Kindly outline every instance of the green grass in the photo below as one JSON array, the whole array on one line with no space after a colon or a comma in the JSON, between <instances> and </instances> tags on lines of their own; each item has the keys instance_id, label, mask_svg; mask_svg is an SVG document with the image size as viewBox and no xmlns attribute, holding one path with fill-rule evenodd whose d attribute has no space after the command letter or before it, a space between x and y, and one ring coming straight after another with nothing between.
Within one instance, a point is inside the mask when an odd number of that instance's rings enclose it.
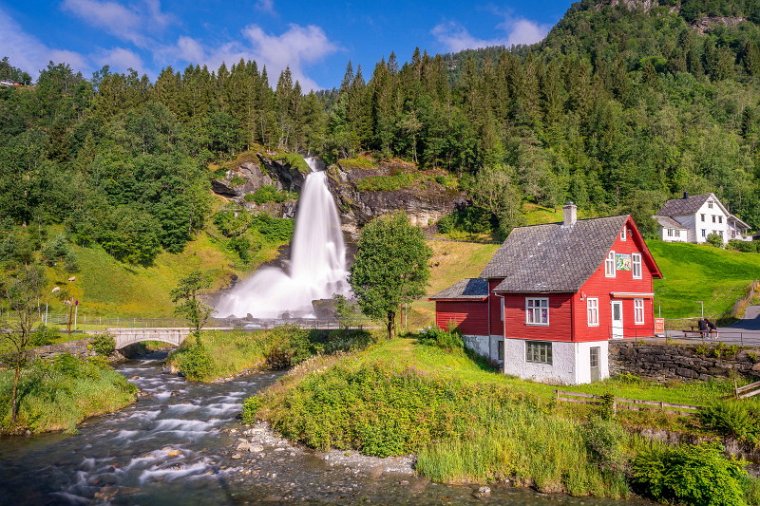
<instances>
[{"instance_id":1,"label":"green grass","mask_svg":"<svg viewBox=\"0 0 760 506\"><path fill-rule=\"evenodd\" d=\"M366 156L357 156L352 158L343 158L338 160L337 163L340 167L346 170L357 169L369 170L377 168L378 166L377 162L371 158Z\"/></svg>"},{"instance_id":2,"label":"green grass","mask_svg":"<svg viewBox=\"0 0 760 506\"><path fill-rule=\"evenodd\" d=\"M662 307L662 317L669 318L698 317L700 313L700 304L696 301L704 301L705 315L715 318L730 316L731 309L737 300L745 296L748 286L755 280L760 279L760 254L729 251L706 245L667 243L660 241L648 241L649 246L664 276L663 280L655 280L655 308Z\"/></svg>"},{"instance_id":3,"label":"green grass","mask_svg":"<svg viewBox=\"0 0 760 506\"><path fill-rule=\"evenodd\" d=\"M419 172L402 172L394 175L388 175L370 176L363 178L357 182L356 186L359 191L395 191L416 186L418 183L430 178L427 174Z\"/></svg>"},{"instance_id":4,"label":"green grass","mask_svg":"<svg viewBox=\"0 0 760 506\"><path fill-rule=\"evenodd\" d=\"M51 361L36 361L24 371L21 384L22 399L20 405L19 419L16 427L10 427L10 398L12 370L0 370L0 433L8 431L16 432L26 430L36 433L61 430L74 431L77 425L86 418L116 411L135 401L137 389L126 381L124 377L113 369L102 359L97 357L85 360L77 359L69 355L62 355Z\"/></svg>"}]
</instances>

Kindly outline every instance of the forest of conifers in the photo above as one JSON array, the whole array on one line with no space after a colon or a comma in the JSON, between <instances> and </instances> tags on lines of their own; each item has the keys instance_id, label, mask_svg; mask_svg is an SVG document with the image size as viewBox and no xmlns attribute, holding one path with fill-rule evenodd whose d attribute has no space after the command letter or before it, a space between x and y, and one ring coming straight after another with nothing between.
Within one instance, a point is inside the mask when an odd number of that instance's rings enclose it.
<instances>
[{"instance_id":1,"label":"forest of conifers","mask_svg":"<svg viewBox=\"0 0 760 506\"><path fill-rule=\"evenodd\" d=\"M483 49L433 56L417 50L403 65L393 53L370 70L348 65L340 88L306 93L285 69L272 87L265 69L248 60L214 69L192 65L181 72L165 67L154 81L134 73L111 73L106 66L88 79L64 65L51 62L34 81L5 58L0 65L0 77L31 85L0 89L0 227L9 230L20 225L64 224L68 238L83 244L98 243L119 259L146 264L161 249L178 252L210 216L208 164L257 146L318 154L328 162L370 151L375 158L400 157L417 162L421 168L441 167L457 175L469 191L478 193L491 178L468 184L479 173L497 174L508 183L508 211L489 220L519 223L520 204L528 201L553 208L568 199L597 213L632 212L639 216L651 215L666 199L684 192L714 192L738 215L755 227L760 226L760 3L755 0L663 1L648 11L641 6L650 2L630 0L625 7L591 0L575 4L542 43L528 47ZM714 21L705 32L693 25L708 15L745 19L731 27ZM0 256L18 247L0 239Z\"/></svg>"}]
</instances>

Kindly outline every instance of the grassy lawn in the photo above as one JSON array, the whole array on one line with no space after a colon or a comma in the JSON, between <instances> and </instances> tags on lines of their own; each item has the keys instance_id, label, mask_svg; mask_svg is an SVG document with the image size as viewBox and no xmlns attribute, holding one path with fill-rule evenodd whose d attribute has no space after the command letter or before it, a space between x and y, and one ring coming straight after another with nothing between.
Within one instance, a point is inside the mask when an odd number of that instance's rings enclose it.
<instances>
[{"instance_id":1,"label":"grassy lawn","mask_svg":"<svg viewBox=\"0 0 760 506\"><path fill-rule=\"evenodd\" d=\"M704 301L705 316L716 318L728 315L736 301L745 295L748 287L755 280L760 279L760 254L729 251L705 245L667 243L660 241L649 241L648 244L664 275L664 279L655 281L655 312L661 306L663 318L699 317L701 307L697 301Z\"/></svg>"}]
</instances>

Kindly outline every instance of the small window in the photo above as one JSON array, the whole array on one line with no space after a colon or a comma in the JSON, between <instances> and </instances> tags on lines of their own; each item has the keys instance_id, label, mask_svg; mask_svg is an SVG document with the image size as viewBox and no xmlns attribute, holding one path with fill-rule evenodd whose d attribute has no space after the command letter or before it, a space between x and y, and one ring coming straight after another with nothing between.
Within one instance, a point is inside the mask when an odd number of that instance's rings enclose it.
<instances>
[{"instance_id":1,"label":"small window","mask_svg":"<svg viewBox=\"0 0 760 506\"><path fill-rule=\"evenodd\" d=\"M702 237L706 237L706 229L702 229L701 231Z\"/></svg>"},{"instance_id":2,"label":"small window","mask_svg":"<svg viewBox=\"0 0 760 506\"><path fill-rule=\"evenodd\" d=\"M675 230L673 229L667 229L667 234L669 237L673 237Z\"/></svg>"},{"instance_id":3,"label":"small window","mask_svg":"<svg viewBox=\"0 0 760 506\"><path fill-rule=\"evenodd\" d=\"M497 358L500 362L504 360L504 342L503 340L499 340L497 344Z\"/></svg>"},{"instance_id":4,"label":"small window","mask_svg":"<svg viewBox=\"0 0 760 506\"><path fill-rule=\"evenodd\" d=\"M712 217L712 222L715 223L716 223L716 217L714 214Z\"/></svg>"},{"instance_id":5,"label":"small window","mask_svg":"<svg viewBox=\"0 0 760 506\"><path fill-rule=\"evenodd\" d=\"M703 212L701 215L701 221L704 222L705 222L705 215Z\"/></svg>"},{"instance_id":6,"label":"small window","mask_svg":"<svg viewBox=\"0 0 760 506\"><path fill-rule=\"evenodd\" d=\"M536 363L552 365L553 361L552 352L552 343L548 342L536 342L528 341L526 344L526 361L532 363Z\"/></svg>"},{"instance_id":7,"label":"small window","mask_svg":"<svg viewBox=\"0 0 760 506\"><path fill-rule=\"evenodd\" d=\"M644 299L634 299L634 324L640 325L645 323L644 306Z\"/></svg>"},{"instance_id":8,"label":"small window","mask_svg":"<svg viewBox=\"0 0 760 506\"><path fill-rule=\"evenodd\" d=\"M599 326L599 311L598 298L587 298L587 322L589 327L595 326Z\"/></svg>"},{"instance_id":9,"label":"small window","mask_svg":"<svg viewBox=\"0 0 760 506\"><path fill-rule=\"evenodd\" d=\"M526 298L526 324L531 325L549 325L549 313L548 298Z\"/></svg>"},{"instance_id":10,"label":"small window","mask_svg":"<svg viewBox=\"0 0 760 506\"><path fill-rule=\"evenodd\" d=\"M605 277L611 277L609 278L615 277L616 272L615 257L615 251L610 251L605 262Z\"/></svg>"},{"instance_id":11,"label":"small window","mask_svg":"<svg viewBox=\"0 0 760 506\"><path fill-rule=\"evenodd\" d=\"M632 253L632 275L633 279L642 279L642 258L640 253Z\"/></svg>"},{"instance_id":12,"label":"small window","mask_svg":"<svg viewBox=\"0 0 760 506\"><path fill-rule=\"evenodd\" d=\"M718 222L722 224L722 216L718 216Z\"/></svg>"},{"instance_id":13,"label":"small window","mask_svg":"<svg viewBox=\"0 0 760 506\"><path fill-rule=\"evenodd\" d=\"M620 237L622 241L626 241L627 239L627 227L623 227L622 231L621 232Z\"/></svg>"},{"instance_id":14,"label":"small window","mask_svg":"<svg viewBox=\"0 0 760 506\"><path fill-rule=\"evenodd\" d=\"M712 201L708 201L708 208L711 209L713 208L713 203Z\"/></svg>"}]
</instances>

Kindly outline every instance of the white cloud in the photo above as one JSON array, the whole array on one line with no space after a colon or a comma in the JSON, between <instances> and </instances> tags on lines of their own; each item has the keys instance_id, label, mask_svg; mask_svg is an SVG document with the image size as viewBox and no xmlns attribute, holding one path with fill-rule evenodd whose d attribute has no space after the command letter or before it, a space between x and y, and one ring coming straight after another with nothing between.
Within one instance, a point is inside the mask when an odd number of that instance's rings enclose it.
<instances>
[{"instance_id":1,"label":"white cloud","mask_svg":"<svg viewBox=\"0 0 760 506\"><path fill-rule=\"evenodd\" d=\"M550 29L551 25L541 24L522 18L511 18L507 17L504 22L497 25L498 29L504 32L503 36L490 39L482 39L472 36L466 28L457 22L446 22L436 25L431 32L438 42L445 47L448 51L455 52L467 49L474 49L493 46L503 46L510 47L516 45L537 43L546 36Z\"/></svg>"},{"instance_id":2,"label":"white cloud","mask_svg":"<svg viewBox=\"0 0 760 506\"><path fill-rule=\"evenodd\" d=\"M38 72L46 67L49 61L56 63L67 63L76 71L84 71L88 68L86 57L76 52L48 47L32 35L25 33L21 27L10 15L0 8L0 45L2 56L8 56L11 64L29 73L33 78L37 76Z\"/></svg>"},{"instance_id":3,"label":"white cloud","mask_svg":"<svg viewBox=\"0 0 760 506\"><path fill-rule=\"evenodd\" d=\"M257 0L255 7L257 10L271 14L275 14L274 4L274 0Z\"/></svg>"},{"instance_id":4,"label":"white cloud","mask_svg":"<svg viewBox=\"0 0 760 506\"><path fill-rule=\"evenodd\" d=\"M160 0L143 0L128 7L114 1L86 0L63 0L62 9L71 13L92 26L100 28L122 40L130 42L139 47L146 47L152 45L149 35L152 31L160 30L174 21L172 16L161 11Z\"/></svg>"},{"instance_id":5,"label":"white cloud","mask_svg":"<svg viewBox=\"0 0 760 506\"><path fill-rule=\"evenodd\" d=\"M95 60L100 66L108 65L112 71L120 72L124 72L131 68L141 74L146 72L142 61L141 57L129 49L123 48L115 48L103 52L95 56Z\"/></svg>"},{"instance_id":6,"label":"white cloud","mask_svg":"<svg viewBox=\"0 0 760 506\"><path fill-rule=\"evenodd\" d=\"M303 26L292 24L286 31L279 35L269 34L257 25L249 25L242 30L243 41L228 42L214 48L206 49L196 40L189 37L180 37L175 45L163 48L156 53L158 58L168 62L176 59L192 64L205 64L213 71L224 62L228 67L242 59L256 61L260 66L266 66L270 81L274 86L282 70L289 66L295 80L299 81L304 90L320 89L317 83L306 75L304 67L318 62L338 50L338 46L331 41L320 27L313 25Z\"/></svg>"}]
</instances>

